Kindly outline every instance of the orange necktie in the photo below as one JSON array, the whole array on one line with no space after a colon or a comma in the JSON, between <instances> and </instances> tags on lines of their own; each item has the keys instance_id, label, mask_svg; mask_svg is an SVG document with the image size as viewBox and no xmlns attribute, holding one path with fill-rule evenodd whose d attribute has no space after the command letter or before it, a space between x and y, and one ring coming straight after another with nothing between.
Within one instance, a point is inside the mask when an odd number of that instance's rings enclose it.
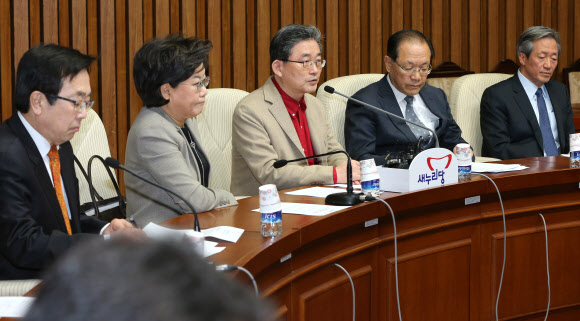
<instances>
[{"instance_id":1,"label":"orange necktie","mask_svg":"<svg viewBox=\"0 0 580 321\"><path fill-rule=\"evenodd\" d=\"M58 151L56 145L52 145L48 155L50 162L50 166L57 198L61 209L62 214L64 219L68 234L72 235L70 222L68 214L64 197L63 190L60 177L61 173L60 160Z\"/></svg>"}]
</instances>

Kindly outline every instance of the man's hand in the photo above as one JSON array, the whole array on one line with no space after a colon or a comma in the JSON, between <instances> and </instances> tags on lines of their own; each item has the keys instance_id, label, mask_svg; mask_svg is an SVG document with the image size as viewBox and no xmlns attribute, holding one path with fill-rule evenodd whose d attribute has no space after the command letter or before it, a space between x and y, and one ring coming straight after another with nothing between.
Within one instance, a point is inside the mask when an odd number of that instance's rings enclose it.
<instances>
[{"instance_id":1,"label":"man's hand","mask_svg":"<svg viewBox=\"0 0 580 321\"><path fill-rule=\"evenodd\" d=\"M337 183L343 184L347 183L347 161L345 161L338 166L336 167L337 179ZM354 183L352 184L356 184L356 182L360 182L361 177L360 176L360 164L359 162L355 160L351 160L352 172L352 179Z\"/></svg>"},{"instance_id":2,"label":"man's hand","mask_svg":"<svg viewBox=\"0 0 580 321\"><path fill-rule=\"evenodd\" d=\"M121 219L113 219L110 223L108 227L103 231L103 235L107 235L109 234L113 237L118 237L125 238L133 240L143 240L147 238L146 234L141 230L137 228L133 227L131 223L125 220Z\"/></svg>"}]
</instances>

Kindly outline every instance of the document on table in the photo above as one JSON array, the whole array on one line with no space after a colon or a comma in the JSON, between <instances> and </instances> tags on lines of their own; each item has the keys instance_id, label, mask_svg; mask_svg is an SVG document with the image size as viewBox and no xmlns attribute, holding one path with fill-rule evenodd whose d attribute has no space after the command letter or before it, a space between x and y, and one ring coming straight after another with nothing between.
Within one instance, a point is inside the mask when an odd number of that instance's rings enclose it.
<instances>
[{"instance_id":1,"label":"document on table","mask_svg":"<svg viewBox=\"0 0 580 321\"><path fill-rule=\"evenodd\" d=\"M332 187L336 187L345 188L345 189L347 188L347 184L333 184L331 185L326 185L324 186ZM353 189L357 189L360 190L362 188L360 184L353 184Z\"/></svg>"},{"instance_id":2,"label":"document on table","mask_svg":"<svg viewBox=\"0 0 580 321\"><path fill-rule=\"evenodd\" d=\"M219 226L203 230L202 231L205 237L211 237L235 243L239 240L244 231L244 229L228 226Z\"/></svg>"},{"instance_id":3,"label":"document on table","mask_svg":"<svg viewBox=\"0 0 580 321\"><path fill-rule=\"evenodd\" d=\"M529 168L529 167L518 164L505 164L485 163L481 163L473 162L471 168L472 172L479 173L489 172L490 173L500 173L505 172L518 171L523 170Z\"/></svg>"},{"instance_id":4,"label":"document on table","mask_svg":"<svg viewBox=\"0 0 580 321\"><path fill-rule=\"evenodd\" d=\"M345 209L351 206L337 206L314 204L295 203L287 202L282 202L282 213L287 214L297 214L315 216L323 216ZM255 209L254 212L260 212L260 209Z\"/></svg>"},{"instance_id":5,"label":"document on table","mask_svg":"<svg viewBox=\"0 0 580 321\"><path fill-rule=\"evenodd\" d=\"M20 318L24 317L27 312L34 301L34 297L0 297L0 317Z\"/></svg>"},{"instance_id":6,"label":"document on table","mask_svg":"<svg viewBox=\"0 0 580 321\"><path fill-rule=\"evenodd\" d=\"M293 191L289 192L286 192L286 194L293 195L304 196L308 196L322 198L326 198L327 195L338 193L342 193L346 192L346 189L335 188L323 187L308 187L310 188L306 188Z\"/></svg>"},{"instance_id":7,"label":"document on table","mask_svg":"<svg viewBox=\"0 0 580 321\"><path fill-rule=\"evenodd\" d=\"M143 230L149 238L160 240L169 240L180 241L185 237L189 237L193 236L193 230L179 230L167 228L150 222ZM238 228L221 226L222 229L213 230L208 233L210 236L232 242L236 243L244 230ZM226 247L217 247L218 243L206 240L204 240L204 257L208 257L224 250ZM202 233L206 236L203 229Z\"/></svg>"}]
</instances>

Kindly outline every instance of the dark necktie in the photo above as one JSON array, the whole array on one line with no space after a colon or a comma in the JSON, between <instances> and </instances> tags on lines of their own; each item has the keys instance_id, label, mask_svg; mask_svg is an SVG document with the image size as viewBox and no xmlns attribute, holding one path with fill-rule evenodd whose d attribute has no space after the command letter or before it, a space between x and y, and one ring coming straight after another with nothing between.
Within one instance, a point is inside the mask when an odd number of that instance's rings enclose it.
<instances>
[{"instance_id":1,"label":"dark necktie","mask_svg":"<svg viewBox=\"0 0 580 321\"><path fill-rule=\"evenodd\" d=\"M414 97L412 96L407 96L406 95L405 100L407 102L405 114L405 119L409 120L424 126L424 125L418 118L415 112L413 107L413 103ZM411 130L418 140L419 137L421 137L425 140L428 136L428 131L424 129L414 125L408 123L408 125Z\"/></svg>"},{"instance_id":2,"label":"dark necktie","mask_svg":"<svg viewBox=\"0 0 580 321\"><path fill-rule=\"evenodd\" d=\"M536 92L538 109L539 113L539 123L542 135L543 141L544 151L547 156L558 156L558 151L553 134L551 128L546 105L543 95L542 89L538 88Z\"/></svg>"}]
</instances>

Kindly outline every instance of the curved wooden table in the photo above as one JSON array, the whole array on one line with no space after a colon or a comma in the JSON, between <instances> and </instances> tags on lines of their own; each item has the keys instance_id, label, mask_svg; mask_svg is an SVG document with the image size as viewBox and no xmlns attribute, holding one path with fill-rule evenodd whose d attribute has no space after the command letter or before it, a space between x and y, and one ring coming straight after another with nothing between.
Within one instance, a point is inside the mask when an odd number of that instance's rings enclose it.
<instances>
[{"instance_id":1,"label":"curved wooden table","mask_svg":"<svg viewBox=\"0 0 580 321\"><path fill-rule=\"evenodd\" d=\"M369 202L323 217L283 215L283 234L275 238L261 238L260 233L260 214L250 211L259 207L257 197L240 200L238 206L214 210L200 215L202 228L223 225L240 227L247 230L236 244L227 244L224 251L210 258L218 264L233 264L245 267L254 274L262 294L278 302L281 318L289 320L352 320L352 302L350 284L345 274L332 264L338 263L348 270L356 285L356 320L397 320L394 268L393 225L388 209L381 202ZM396 215L398 237L399 287L403 320L493 320L503 254L503 232L501 211L496 191L487 179L474 175L471 182L401 194L383 193L382 198L390 204ZM501 192L507 218L507 260L499 307L500 320L543 320L548 298L543 224L538 213L544 214L548 228L551 295L550 320L580 320L580 169L570 169L568 157L545 157L508 161L503 163L518 163L531 167L523 171L491 175ZM167 226L179 228L193 227L193 215L185 215L166 222ZM282 201L322 204L324 199L286 195L281 191ZM466 206L466 198L479 197L479 202ZM377 219L379 223L365 228L365 223ZM236 277L246 280L246 276L240 272Z\"/></svg>"}]
</instances>

